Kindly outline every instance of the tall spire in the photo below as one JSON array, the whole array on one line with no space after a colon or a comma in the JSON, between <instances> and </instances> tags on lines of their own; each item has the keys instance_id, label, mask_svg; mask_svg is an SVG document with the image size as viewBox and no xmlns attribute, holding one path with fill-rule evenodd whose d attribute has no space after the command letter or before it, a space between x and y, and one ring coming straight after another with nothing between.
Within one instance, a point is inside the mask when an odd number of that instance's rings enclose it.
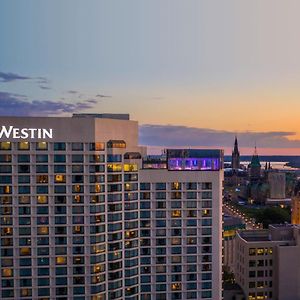
<instances>
[{"instance_id":1,"label":"tall spire","mask_svg":"<svg viewBox=\"0 0 300 300\"><path fill-rule=\"evenodd\" d=\"M237 136L235 135L234 149L234 152L239 152L238 149L238 145Z\"/></svg>"},{"instance_id":2,"label":"tall spire","mask_svg":"<svg viewBox=\"0 0 300 300\"><path fill-rule=\"evenodd\" d=\"M236 170L239 169L240 165L240 155L239 151L238 146L237 136L235 135L234 147L232 153L232 169Z\"/></svg>"}]
</instances>

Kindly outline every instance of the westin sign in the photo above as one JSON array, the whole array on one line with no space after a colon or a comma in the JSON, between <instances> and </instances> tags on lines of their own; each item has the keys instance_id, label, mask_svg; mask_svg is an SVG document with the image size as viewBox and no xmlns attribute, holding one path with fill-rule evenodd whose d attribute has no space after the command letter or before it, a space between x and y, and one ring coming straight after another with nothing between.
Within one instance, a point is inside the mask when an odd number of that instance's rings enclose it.
<instances>
[{"instance_id":1,"label":"westin sign","mask_svg":"<svg viewBox=\"0 0 300 300\"><path fill-rule=\"evenodd\" d=\"M17 128L12 126L6 127L7 126L2 126L0 132L0 138L5 137L8 139L10 138L17 139L29 139L27 138L36 139L43 139L48 138L52 139L53 137L53 130L51 129L37 128Z\"/></svg>"}]
</instances>

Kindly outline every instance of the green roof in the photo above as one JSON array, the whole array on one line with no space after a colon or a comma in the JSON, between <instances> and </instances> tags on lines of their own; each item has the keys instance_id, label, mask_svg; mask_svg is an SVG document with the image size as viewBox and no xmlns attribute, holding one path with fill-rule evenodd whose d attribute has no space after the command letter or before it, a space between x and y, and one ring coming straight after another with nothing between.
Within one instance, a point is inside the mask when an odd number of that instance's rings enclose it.
<instances>
[{"instance_id":1,"label":"green roof","mask_svg":"<svg viewBox=\"0 0 300 300\"><path fill-rule=\"evenodd\" d=\"M256 154L257 155L253 155L251 160L250 167L261 167L260 161L258 155Z\"/></svg>"}]
</instances>

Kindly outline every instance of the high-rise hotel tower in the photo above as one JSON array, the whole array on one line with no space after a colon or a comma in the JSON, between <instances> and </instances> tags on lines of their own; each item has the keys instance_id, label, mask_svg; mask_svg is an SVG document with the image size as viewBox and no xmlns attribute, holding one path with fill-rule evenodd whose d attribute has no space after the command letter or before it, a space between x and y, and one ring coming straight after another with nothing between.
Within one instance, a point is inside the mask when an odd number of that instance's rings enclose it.
<instances>
[{"instance_id":1,"label":"high-rise hotel tower","mask_svg":"<svg viewBox=\"0 0 300 300\"><path fill-rule=\"evenodd\" d=\"M138 146L138 123L130 120L128 115L77 115L73 117L0 117L0 228L1 234L0 299L127 299L221 299L221 278L222 234L221 226L222 166L223 153L218 150L167 150L166 155L159 157L143 156L144 149Z\"/></svg>"}]
</instances>

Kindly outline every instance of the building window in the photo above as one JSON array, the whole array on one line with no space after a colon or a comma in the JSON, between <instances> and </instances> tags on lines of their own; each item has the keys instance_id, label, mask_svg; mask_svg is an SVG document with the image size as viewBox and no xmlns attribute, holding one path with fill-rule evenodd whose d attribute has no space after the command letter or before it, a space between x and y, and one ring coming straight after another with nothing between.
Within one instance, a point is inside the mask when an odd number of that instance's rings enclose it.
<instances>
[{"instance_id":1,"label":"building window","mask_svg":"<svg viewBox=\"0 0 300 300\"><path fill-rule=\"evenodd\" d=\"M181 211L179 210L175 210L173 211L172 212L172 218L175 217L181 217Z\"/></svg>"},{"instance_id":2,"label":"building window","mask_svg":"<svg viewBox=\"0 0 300 300\"><path fill-rule=\"evenodd\" d=\"M11 142L0 142L0 150L11 150Z\"/></svg>"},{"instance_id":3,"label":"building window","mask_svg":"<svg viewBox=\"0 0 300 300\"><path fill-rule=\"evenodd\" d=\"M48 183L48 175L37 175L36 179L36 183Z\"/></svg>"},{"instance_id":4,"label":"building window","mask_svg":"<svg viewBox=\"0 0 300 300\"><path fill-rule=\"evenodd\" d=\"M30 143L28 142L19 142L18 145L18 150L30 150Z\"/></svg>"},{"instance_id":5,"label":"building window","mask_svg":"<svg viewBox=\"0 0 300 300\"><path fill-rule=\"evenodd\" d=\"M56 264L59 265L65 265L67 261L67 258L64 256L60 256L56 257Z\"/></svg>"},{"instance_id":6,"label":"building window","mask_svg":"<svg viewBox=\"0 0 300 300\"><path fill-rule=\"evenodd\" d=\"M75 151L83 151L83 143L72 143L72 150Z\"/></svg>"},{"instance_id":7,"label":"building window","mask_svg":"<svg viewBox=\"0 0 300 300\"><path fill-rule=\"evenodd\" d=\"M2 276L5 277L12 277L13 275L13 269L9 268L3 268L2 271Z\"/></svg>"},{"instance_id":8,"label":"building window","mask_svg":"<svg viewBox=\"0 0 300 300\"><path fill-rule=\"evenodd\" d=\"M39 195L37 198L37 203L40 204L47 204L48 202L48 197L45 195Z\"/></svg>"},{"instance_id":9,"label":"building window","mask_svg":"<svg viewBox=\"0 0 300 300\"><path fill-rule=\"evenodd\" d=\"M136 164L124 164L124 172L137 172L138 170L138 165Z\"/></svg>"},{"instance_id":10,"label":"building window","mask_svg":"<svg viewBox=\"0 0 300 300\"><path fill-rule=\"evenodd\" d=\"M36 143L36 150L48 150L48 143L46 142L40 142Z\"/></svg>"},{"instance_id":11,"label":"building window","mask_svg":"<svg viewBox=\"0 0 300 300\"><path fill-rule=\"evenodd\" d=\"M57 151L65 151L66 149L66 144L62 142L58 142L54 143L54 150Z\"/></svg>"},{"instance_id":12,"label":"building window","mask_svg":"<svg viewBox=\"0 0 300 300\"><path fill-rule=\"evenodd\" d=\"M38 235L47 235L49 232L49 228L46 226L41 226L43 227L38 227L37 230Z\"/></svg>"},{"instance_id":13,"label":"building window","mask_svg":"<svg viewBox=\"0 0 300 300\"><path fill-rule=\"evenodd\" d=\"M56 174L55 177L55 181L54 179L55 183L65 183L66 181L66 176L62 174Z\"/></svg>"}]
</instances>

